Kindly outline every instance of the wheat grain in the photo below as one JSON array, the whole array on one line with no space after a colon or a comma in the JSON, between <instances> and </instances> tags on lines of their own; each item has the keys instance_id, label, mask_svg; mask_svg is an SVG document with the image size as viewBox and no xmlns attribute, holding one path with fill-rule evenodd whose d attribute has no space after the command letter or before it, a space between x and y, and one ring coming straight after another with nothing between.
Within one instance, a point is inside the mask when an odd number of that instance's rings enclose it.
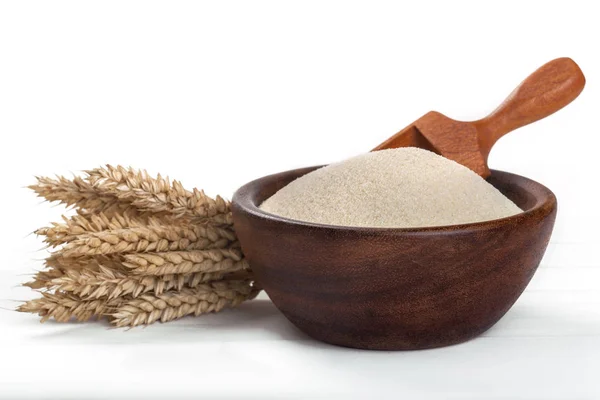
<instances>
[{"instance_id":1,"label":"wheat grain","mask_svg":"<svg viewBox=\"0 0 600 400\"><path fill-rule=\"evenodd\" d=\"M233 248L227 249L216 249L172 252L127 254L123 256L124 260L122 264L136 274L149 275L160 275L180 273L205 272L233 272L248 269L248 262L244 259L240 250Z\"/></svg>"},{"instance_id":2,"label":"wheat grain","mask_svg":"<svg viewBox=\"0 0 600 400\"><path fill-rule=\"evenodd\" d=\"M131 168L108 165L104 168L98 168L87 171L89 183L99 192L115 196L122 200L127 201L141 210L151 212L169 212L178 217L186 216L203 220L209 218L216 223L231 225L232 221L229 203L219 196L213 199L200 190L187 191L178 180L171 183L168 178L162 178L160 174L155 178L151 177L145 170L137 171Z\"/></svg>"},{"instance_id":3,"label":"wheat grain","mask_svg":"<svg viewBox=\"0 0 600 400\"><path fill-rule=\"evenodd\" d=\"M258 292L252 285L251 281L223 281L199 285L193 289L183 289L179 291L172 291L166 292L161 295L143 294L139 298L126 301L120 304L110 315L113 324L118 327L135 326L153 323L157 321L166 322L188 315L199 315L211 312L217 312L227 306L234 307L246 300L252 299Z\"/></svg>"}]
</instances>

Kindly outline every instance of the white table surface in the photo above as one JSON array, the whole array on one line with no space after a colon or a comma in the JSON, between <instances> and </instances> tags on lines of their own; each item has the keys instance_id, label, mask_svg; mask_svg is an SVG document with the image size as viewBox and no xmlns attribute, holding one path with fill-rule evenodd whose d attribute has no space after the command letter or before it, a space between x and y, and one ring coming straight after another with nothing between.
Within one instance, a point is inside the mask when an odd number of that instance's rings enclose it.
<instances>
[{"instance_id":1,"label":"white table surface","mask_svg":"<svg viewBox=\"0 0 600 400\"><path fill-rule=\"evenodd\" d=\"M398 398L497 399L600 399L600 289L600 267L593 257L598 244L551 244L544 261L526 291L503 319L482 336L466 343L434 350L403 352L362 351L337 347L314 341L299 331L283 317L265 295L236 309L212 315L127 330L110 329L106 323L40 324L35 316L4 310L0 314L0 324L4 330L0 348L3 360L0 378L0 397L67 398L256 398L373 398L377 396ZM23 282L22 271L3 271L0 299L26 298L32 294L26 289L4 284ZM5 301L7 307L15 306Z\"/></svg>"}]
</instances>

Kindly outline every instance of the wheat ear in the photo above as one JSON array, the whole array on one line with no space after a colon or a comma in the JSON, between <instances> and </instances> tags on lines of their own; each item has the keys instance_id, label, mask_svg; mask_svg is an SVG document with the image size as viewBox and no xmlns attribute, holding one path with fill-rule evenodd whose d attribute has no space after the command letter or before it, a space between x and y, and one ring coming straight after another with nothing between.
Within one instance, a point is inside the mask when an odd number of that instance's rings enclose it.
<instances>
[{"instance_id":1,"label":"wheat ear","mask_svg":"<svg viewBox=\"0 0 600 400\"><path fill-rule=\"evenodd\" d=\"M115 196L124 201L129 201L133 205L143 211L150 212L169 212L178 217L190 217L200 219L210 219L215 223L230 225L232 222L230 208L230 203L218 196L213 200L202 191L195 189L191 191L186 190L179 181L171 182L168 177L164 178L159 174L156 178L152 177L144 170L136 170L119 166L115 167L108 165L104 168L98 168L87 171L89 183L99 192Z\"/></svg>"},{"instance_id":2,"label":"wheat ear","mask_svg":"<svg viewBox=\"0 0 600 400\"><path fill-rule=\"evenodd\" d=\"M77 257L64 257L59 250L46 258L44 262L46 267L62 270L77 270L86 269L96 271L98 271L100 266L111 269L124 272L128 270L122 263L122 261L118 255L101 255Z\"/></svg>"},{"instance_id":3,"label":"wheat ear","mask_svg":"<svg viewBox=\"0 0 600 400\"><path fill-rule=\"evenodd\" d=\"M49 287L50 282L54 279L62 277L64 275L64 271L60 269L50 268L50 269L39 271L35 274L33 280L29 282L23 283L23 286L29 287L36 290Z\"/></svg>"},{"instance_id":4,"label":"wheat ear","mask_svg":"<svg viewBox=\"0 0 600 400\"><path fill-rule=\"evenodd\" d=\"M84 300L78 296L61 292L52 293L48 292L42 292L42 297L40 298L28 301L18 307L17 311L22 312L35 313L42 317L40 322L44 322L51 318L59 322L67 322L73 318L79 321L87 321L94 317L100 317L107 314L107 309L112 309L119 306L123 300L122 298L108 300L104 299L88 300Z\"/></svg>"},{"instance_id":5,"label":"wheat ear","mask_svg":"<svg viewBox=\"0 0 600 400\"><path fill-rule=\"evenodd\" d=\"M64 277L70 271L86 271L92 273L99 272L102 268L116 272L123 272L128 270L117 259L113 259L106 256L85 257L73 258L66 258L59 254L55 253L47 258L45 262L46 269L36 273L33 280L22 285L33 289L50 288L55 287L51 282L55 279Z\"/></svg>"},{"instance_id":6,"label":"wheat ear","mask_svg":"<svg viewBox=\"0 0 600 400\"><path fill-rule=\"evenodd\" d=\"M52 247L73 241L80 235L120 229L153 227L178 226L177 221L163 217L159 218L146 216L128 210L120 214L108 215L102 212L91 214L78 214L70 217L62 216L63 223L52 223L51 226L38 229L34 233L41 236L45 236L44 241Z\"/></svg>"},{"instance_id":7,"label":"wheat ear","mask_svg":"<svg viewBox=\"0 0 600 400\"><path fill-rule=\"evenodd\" d=\"M224 279L224 273L198 273L157 276L128 275L118 271L100 267L100 271L80 270L72 270L66 271L60 276L46 281L43 287L59 291L75 294L86 300L102 298L111 299L128 295L135 298L144 293L150 292L160 294L171 289L180 290L185 287L193 288L202 283Z\"/></svg>"},{"instance_id":8,"label":"wheat ear","mask_svg":"<svg viewBox=\"0 0 600 400\"><path fill-rule=\"evenodd\" d=\"M248 269L248 264L239 249L231 248L226 249L216 249L172 252L127 254L123 255L124 260L122 264L136 274L147 275L160 275L182 273L202 272L206 273L211 272L233 272Z\"/></svg>"},{"instance_id":9,"label":"wheat ear","mask_svg":"<svg viewBox=\"0 0 600 400\"><path fill-rule=\"evenodd\" d=\"M188 315L199 315L211 312L217 312L228 306L233 307L256 296L258 291L252 287L251 281L222 281L199 285L193 289L183 289L179 292L175 291L166 292L161 295L143 294L138 298L122 302L110 315L113 324L118 327L135 326L152 323L156 321L167 322Z\"/></svg>"},{"instance_id":10,"label":"wheat ear","mask_svg":"<svg viewBox=\"0 0 600 400\"><path fill-rule=\"evenodd\" d=\"M221 228L198 226L184 226L170 225L164 226L148 225L119 229L114 229L98 232L92 232L78 235L62 248L62 254L67 257L76 257L90 255L121 253L159 252L191 250L199 250L217 248L224 248L232 245L236 239L235 234L230 230Z\"/></svg>"},{"instance_id":11,"label":"wheat ear","mask_svg":"<svg viewBox=\"0 0 600 400\"><path fill-rule=\"evenodd\" d=\"M117 210L121 212L126 210L132 208L128 203L120 201L118 197L107 193L101 194L88 182L80 177L75 177L71 180L59 175L56 179L45 177L37 177L37 183L28 187L40 197L42 197L49 201L57 201L69 206L73 206L97 212L109 210Z\"/></svg>"},{"instance_id":12,"label":"wheat ear","mask_svg":"<svg viewBox=\"0 0 600 400\"><path fill-rule=\"evenodd\" d=\"M135 226L145 226L144 221L133 218L128 214L108 217L105 213L101 212L96 214L84 215L78 214L70 217L62 216L63 223L54 223L49 227L44 227L37 230L33 233L45 237L44 241L53 247L72 241L80 235L88 233L99 232L111 229L120 229Z\"/></svg>"}]
</instances>

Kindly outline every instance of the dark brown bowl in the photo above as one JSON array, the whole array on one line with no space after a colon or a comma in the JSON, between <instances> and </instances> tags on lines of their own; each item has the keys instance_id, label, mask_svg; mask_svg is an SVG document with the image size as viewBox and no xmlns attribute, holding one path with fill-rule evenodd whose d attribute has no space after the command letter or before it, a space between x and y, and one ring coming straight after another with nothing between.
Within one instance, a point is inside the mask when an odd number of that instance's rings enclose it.
<instances>
[{"instance_id":1,"label":"dark brown bowl","mask_svg":"<svg viewBox=\"0 0 600 400\"><path fill-rule=\"evenodd\" d=\"M271 175L246 184L235 193L232 206L235 228L243 249L258 280L279 310L297 327L314 338L328 343L355 348L391 350L422 349L456 344L470 339L487 330L505 314L521 294L532 277L547 247L556 215L556 198L550 190L535 181L502 171L493 171L488 181L525 211L512 217L485 222L452 226L408 229L343 227L301 222L270 214L259 209L258 205L293 180L317 168L311 167Z\"/></svg>"}]
</instances>

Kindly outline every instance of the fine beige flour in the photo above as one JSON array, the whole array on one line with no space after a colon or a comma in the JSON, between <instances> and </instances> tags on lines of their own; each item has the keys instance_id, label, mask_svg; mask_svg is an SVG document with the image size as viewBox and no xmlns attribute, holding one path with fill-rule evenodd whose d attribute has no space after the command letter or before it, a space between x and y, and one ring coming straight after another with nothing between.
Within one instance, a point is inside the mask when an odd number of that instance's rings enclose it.
<instances>
[{"instance_id":1,"label":"fine beige flour","mask_svg":"<svg viewBox=\"0 0 600 400\"><path fill-rule=\"evenodd\" d=\"M496 219L522 212L516 205L478 175L462 165L428 151L416 148L400 148L367 153L318 169L290 183L260 205L261 210L296 220L333 225L370 227L419 227L451 225Z\"/></svg>"}]
</instances>

